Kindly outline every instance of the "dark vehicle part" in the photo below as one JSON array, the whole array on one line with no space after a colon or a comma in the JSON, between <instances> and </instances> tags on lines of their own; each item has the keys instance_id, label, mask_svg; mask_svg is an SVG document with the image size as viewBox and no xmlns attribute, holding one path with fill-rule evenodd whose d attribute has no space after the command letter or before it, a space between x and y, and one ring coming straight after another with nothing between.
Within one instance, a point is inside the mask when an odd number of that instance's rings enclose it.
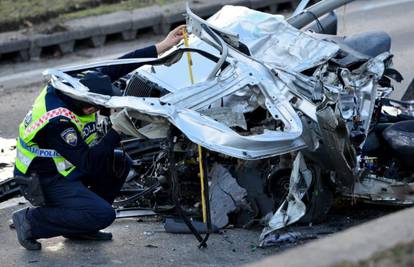
<instances>
[{"instance_id":1,"label":"dark vehicle part","mask_svg":"<svg viewBox=\"0 0 414 267\"><path fill-rule=\"evenodd\" d=\"M329 177L322 177L320 168L312 164L307 164L312 173L312 183L302 199L306 206L306 214L300 219L299 223L307 224L310 223L319 223L325 220L334 200L333 190L329 185ZM276 208L278 208L286 198L289 192L291 169L279 169L271 172L268 177L268 189L272 196Z\"/></svg>"},{"instance_id":2,"label":"dark vehicle part","mask_svg":"<svg viewBox=\"0 0 414 267\"><path fill-rule=\"evenodd\" d=\"M153 211L148 209L132 208L127 208L123 209L117 209L115 210L117 219L123 218L142 217L154 216L158 215L157 213Z\"/></svg>"},{"instance_id":3,"label":"dark vehicle part","mask_svg":"<svg viewBox=\"0 0 414 267\"><path fill-rule=\"evenodd\" d=\"M130 80L129 80L125 90L125 95L140 97L160 97L168 93L168 91L157 84L141 76L137 73L135 73Z\"/></svg>"},{"instance_id":4,"label":"dark vehicle part","mask_svg":"<svg viewBox=\"0 0 414 267\"><path fill-rule=\"evenodd\" d=\"M408 120L395 123L385 129L382 134L384 138L388 143L391 148L393 153L400 161L407 168L411 168L414 161L414 120Z\"/></svg>"},{"instance_id":5,"label":"dark vehicle part","mask_svg":"<svg viewBox=\"0 0 414 267\"><path fill-rule=\"evenodd\" d=\"M278 208L286 198L287 195L289 191L291 168L287 168L281 169L277 168L277 169L271 171L268 176L267 179L267 190L272 197L273 202L275 208Z\"/></svg>"},{"instance_id":6,"label":"dark vehicle part","mask_svg":"<svg viewBox=\"0 0 414 267\"><path fill-rule=\"evenodd\" d=\"M352 49L368 57L372 58L381 54L385 52L389 52L391 48L391 39L390 35L384 32L380 31L371 31L373 32L368 32L356 34L348 36L337 42L340 45L344 45L348 48Z\"/></svg>"},{"instance_id":7,"label":"dark vehicle part","mask_svg":"<svg viewBox=\"0 0 414 267\"><path fill-rule=\"evenodd\" d=\"M160 152L161 146L161 140L146 140L130 139L122 141L123 148L132 160L132 169L127 177L126 181L118 196L113 203L114 207L121 208L119 207L143 206L148 208L152 208L152 205L148 205L138 202L145 197L151 196L161 185L157 177L153 177L156 167L156 159Z\"/></svg>"},{"instance_id":8,"label":"dark vehicle part","mask_svg":"<svg viewBox=\"0 0 414 267\"><path fill-rule=\"evenodd\" d=\"M173 130L172 126L169 131L168 137L169 146L167 146L169 154L169 167L172 186L172 197L175 204L175 207L178 213L192 233L196 237L199 242L199 248L207 247L207 241L209 237L210 233L212 233L212 227L210 214L209 201L206 202L207 216L207 232L204 238L203 238L194 226L191 220L187 216L184 212L181 206L179 193L178 190L178 181L174 151L173 152L175 142L177 137L173 134ZM205 191L208 200L208 181L206 178L204 181ZM207 178L206 166L205 162L201 162L204 166L204 173Z\"/></svg>"},{"instance_id":9,"label":"dark vehicle part","mask_svg":"<svg viewBox=\"0 0 414 267\"><path fill-rule=\"evenodd\" d=\"M37 174L32 174L30 177L18 176L17 175L14 179L18 185L19 183L21 192L24 198L30 202L33 206L43 206L45 203L45 199L43 191Z\"/></svg>"},{"instance_id":10,"label":"dark vehicle part","mask_svg":"<svg viewBox=\"0 0 414 267\"><path fill-rule=\"evenodd\" d=\"M329 185L329 179L328 175L323 175L321 169L316 165L308 164L309 168L312 172L312 183L309 189L305 195L303 199L307 207L306 214L300 219L299 223L307 224L310 223L319 223L324 221L327 217L328 212L332 206L334 198L333 190Z\"/></svg>"},{"instance_id":11,"label":"dark vehicle part","mask_svg":"<svg viewBox=\"0 0 414 267\"><path fill-rule=\"evenodd\" d=\"M240 163L238 167L235 172L238 182L242 187L246 189L249 201L257 213L261 217L265 216L273 211L273 203L271 198L266 194L265 190L266 178L264 166L267 162L255 161L245 161Z\"/></svg>"},{"instance_id":12,"label":"dark vehicle part","mask_svg":"<svg viewBox=\"0 0 414 267\"><path fill-rule=\"evenodd\" d=\"M21 194L19 185L14 178L9 178L5 180L0 182L0 202L3 202L7 200L18 196Z\"/></svg>"},{"instance_id":13,"label":"dark vehicle part","mask_svg":"<svg viewBox=\"0 0 414 267\"><path fill-rule=\"evenodd\" d=\"M382 108L378 111L382 114L380 114L380 118L381 122L386 122L390 123L393 122L397 122L405 120L414 120L414 100L401 100L401 101L388 98L381 98L380 108Z\"/></svg>"},{"instance_id":14,"label":"dark vehicle part","mask_svg":"<svg viewBox=\"0 0 414 267\"><path fill-rule=\"evenodd\" d=\"M120 195L125 198L119 198L119 197L114 201L113 206L116 207L125 207L130 205L134 203L141 198L146 197L151 194L155 191L155 189L159 187L159 183L153 183L155 184L151 186L144 189L133 189L129 190L125 188L121 189Z\"/></svg>"},{"instance_id":15,"label":"dark vehicle part","mask_svg":"<svg viewBox=\"0 0 414 267\"><path fill-rule=\"evenodd\" d=\"M308 5L310 1L311 0L301 0L294 11L292 15L293 16L295 16L303 11Z\"/></svg>"},{"instance_id":16,"label":"dark vehicle part","mask_svg":"<svg viewBox=\"0 0 414 267\"><path fill-rule=\"evenodd\" d=\"M287 22L298 29L302 28L312 22L317 18L337 8L353 1L354 0L325 0L318 3L304 10L298 14L294 15L287 19Z\"/></svg>"},{"instance_id":17,"label":"dark vehicle part","mask_svg":"<svg viewBox=\"0 0 414 267\"><path fill-rule=\"evenodd\" d=\"M335 171L340 178L337 182L337 186L343 188L351 188L354 183L353 169L356 165L356 152L349 139L349 131L343 120L340 119L336 111L338 107L333 103L327 103L319 106L316 113L324 145L321 150L318 149L314 151L306 152L307 157L313 159L313 157L325 158L325 168L329 170ZM331 155L328 157L325 155Z\"/></svg>"},{"instance_id":18,"label":"dark vehicle part","mask_svg":"<svg viewBox=\"0 0 414 267\"><path fill-rule=\"evenodd\" d=\"M184 221L183 219L173 218L166 218L164 225L165 231L169 233L183 234L187 234L192 233L190 229ZM209 232L209 231L206 224L205 223L193 220L192 223L196 230L200 233L205 234ZM213 225L210 233L219 233L219 228L218 228Z\"/></svg>"},{"instance_id":19,"label":"dark vehicle part","mask_svg":"<svg viewBox=\"0 0 414 267\"><path fill-rule=\"evenodd\" d=\"M332 11L328 14L313 22L307 26L304 30L313 32L318 33L332 35L337 35L338 23L338 19L336 13Z\"/></svg>"}]
</instances>

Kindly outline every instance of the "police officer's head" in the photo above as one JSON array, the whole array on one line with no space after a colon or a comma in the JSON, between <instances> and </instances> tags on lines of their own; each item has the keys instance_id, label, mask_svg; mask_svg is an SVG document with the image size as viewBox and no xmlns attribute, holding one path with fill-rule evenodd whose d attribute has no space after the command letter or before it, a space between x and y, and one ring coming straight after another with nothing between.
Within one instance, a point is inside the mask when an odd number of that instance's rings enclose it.
<instances>
[{"instance_id":1,"label":"police officer's head","mask_svg":"<svg viewBox=\"0 0 414 267\"><path fill-rule=\"evenodd\" d=\"M104 95L115 96L121 96L120 90L116 87L112 85L111 80L108 76L98 71L87 71L78 75L79 82L88 87L89 91L95 93ZM73 111L79 115L89 115L98 111L101 107L94 104L78 100L72 99L68 99L64 97L73 110Z\"/></svg>"}]
</instances>

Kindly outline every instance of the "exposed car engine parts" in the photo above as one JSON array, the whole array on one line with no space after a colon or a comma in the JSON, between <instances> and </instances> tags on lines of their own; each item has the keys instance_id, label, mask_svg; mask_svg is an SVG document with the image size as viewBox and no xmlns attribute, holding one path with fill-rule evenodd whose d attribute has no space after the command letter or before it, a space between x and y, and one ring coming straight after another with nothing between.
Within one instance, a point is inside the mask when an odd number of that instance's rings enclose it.
<instances>
[{"instance_id":1,"label":"exposed car engine parts","mask_svg":"<svg viewBox=\"0 0 414 267\"><path fill-rule=\"evenodd\" d=\"M294 223L317 223L326 218L333 201L337 196L390 205L414 205L414 170L411 165L414 154L414 102L388 99L395 81L401 81L402 77L392 66L391 39L387 33L373 32L344 37L301 30L318 17L330 12L335 8L350 1L326 0L300 12L288 19L242 7L226 6L206 21L187 9L188 48L182 43L156 59L120 59L57 69L46 70L44 74L50 76L53 86L74 98L91 102L118 111L110 119L124 133L123 146L133 162L133 168L114 206L120 208L138 207L163 215L180 215L183 220L169 219L165 229L172 232L192 232L203 246L206 240L199 232L210 233L229 224L246 228L259 221L265 225L260 238L261 244L282 242L287 239L298 238L297 234L276 231ZM137 69L116 83L124 95L113 97L91 93L75 78L75 74L85 70L132 63ZM200 189L201 184L210 191L206 202L209 207L207 225L199 222L203 215L203 207ZM192 54L194 85L186 76L188 65L186 53ZM318 234L310 233L306 238L311 238ZM200 168L205 178L200 180Z\"/></svg>"}]
</instances>

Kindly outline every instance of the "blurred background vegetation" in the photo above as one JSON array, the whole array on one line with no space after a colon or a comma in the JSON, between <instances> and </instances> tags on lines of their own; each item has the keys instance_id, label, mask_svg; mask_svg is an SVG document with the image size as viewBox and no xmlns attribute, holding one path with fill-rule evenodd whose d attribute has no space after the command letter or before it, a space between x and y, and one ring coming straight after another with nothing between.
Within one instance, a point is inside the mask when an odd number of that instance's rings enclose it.
<instances>
[{"instance_id":1,"label":"blurred background vegetation","mask_svg":"<svg viewBox=\"0 0 414 267\"><path fill-rule=\"evenodd\" d=\"M0 0L0 32L12 31L24 28L30 28L37 24L50 22L56 24L58 24L66 20L89 16L97 15L124 10L131 10L137 8L155 5L162 5L173 2L180 1L178 0L169 1L165 0Z\"/></svg>"}]
</instances>

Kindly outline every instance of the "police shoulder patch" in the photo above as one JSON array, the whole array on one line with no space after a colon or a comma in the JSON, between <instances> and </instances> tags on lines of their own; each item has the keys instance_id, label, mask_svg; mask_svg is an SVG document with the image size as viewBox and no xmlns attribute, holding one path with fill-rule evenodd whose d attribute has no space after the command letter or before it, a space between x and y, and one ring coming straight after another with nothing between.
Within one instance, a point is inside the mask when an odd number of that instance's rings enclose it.
<instances>
[{"instance_id":1,"label":"police shoulder patch","mask_svg":"<svg viewBox=\"0 0 414 267\"><path fill-rule=\"evenodd\" d=\"M61 136L66 143L72 146L76 146L77 145L77 141L78 139L77 134L75 129L71 127L64 130L61 134Z\"/></svg>"}]
</instances>

